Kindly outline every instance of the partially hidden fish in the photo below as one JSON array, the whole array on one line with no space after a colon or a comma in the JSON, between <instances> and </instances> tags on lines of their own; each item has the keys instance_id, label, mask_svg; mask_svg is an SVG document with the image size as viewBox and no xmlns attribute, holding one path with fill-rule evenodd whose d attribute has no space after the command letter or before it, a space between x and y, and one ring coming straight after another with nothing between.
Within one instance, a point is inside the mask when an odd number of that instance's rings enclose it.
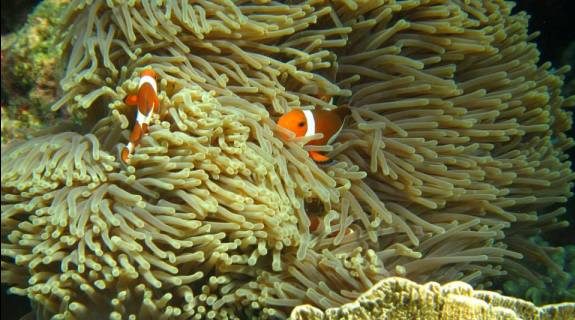
<instances>
[{"instance_id":1,"label":"partially hidden fish","mask_svg":"<svg viewBox=\"0 0 575 320\"><path fill-rule=\"evenodd\" d=\"M330 111L324 110L293 110L281 116L278 120L278 125L293 132L296 137L307 137L319 133L323 134L322 138L310 141L306 144L315 145L325 145L333 143L343 128L346 118L350 113L350 108L346 106L342 106ZM317 151L309 151L310 157L317 162L327 162L329 158Z\"/></svg>"},{"instance_id":2,"label":"partially hidden fish","mask_svg":"<svg viewBox=\"0 0 575 320\"><path fill-rule=\"evenodd\" d=\"M324 229L324 224L323 219L322 219L316 215L311 215L310 217L309 215L310 223L309 230L311 233L315 233ZM353 231L350 227L348 227L344 229L344 235L348 235L354 232ZM340 232L337 230L330 232L329 236L337 236ZM332 221L331 229L333 230L336 226L334 225L335 221Z\"/></svg>"},{"instance_id":3,"label":"partially hidden fish","mask_svg":"<svg viewBox=\"0 0 575 320\"><path fill-rule=\"evenodd\" d=\"M121 160L128 165L130 156L132 155L135 149L139 144L142 138L148 131L149 124L154 114L158 114L159 110L159 101L157 93L157 74L151 69L145 69L140 74L140 78L137 95L128 95L124 100L125 103L130 106L137 106L136 121L129 138L129 143L121 150Z\"/></svg>"}]
</instances>

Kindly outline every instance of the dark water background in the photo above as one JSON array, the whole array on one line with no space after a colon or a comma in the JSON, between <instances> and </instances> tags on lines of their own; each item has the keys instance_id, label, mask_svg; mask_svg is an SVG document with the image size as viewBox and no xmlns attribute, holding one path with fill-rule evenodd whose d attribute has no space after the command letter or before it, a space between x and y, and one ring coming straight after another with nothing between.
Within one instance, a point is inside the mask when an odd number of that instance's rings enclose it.
<instances>
[{"instance_id":1,"label":"dark water background","mask_svg":"<svg viewBox=\"0 0 575 320\"><path fill-rule=\"evenodd\" d=\"M573 65L573 69L567 76L566 83L575 80L575 0L516 0L517 5L513 12L525 11L531 16L529 27L530 32L540 31L541 35L536 39L541 55L540 62L551 61L554 67L559 67L565 64ZM18 30L26 21L27 16L40 1L36 0L1 0L1 34L4 35ZM29 303L27 298L7 294L7 287L2 283L1 296L1 319L18 319L30 310ZM567 205L567 218L572 225L568 228L555 231L551 234L545 235L545 239L557 246L575 245L575 197L571 197ZM575 170L575 148L572 148L569 152L573 170ZM570 56L567 52L567 48L571 45ZM4 103L4 90L2 90L2 103ZM575 90L575 86L571 85L572 90ZM573 96L574 92L568 92Z\"/></svg>"},{"instance_id":2,"label":"dark water background","mask_svg":"<svg viewBox=\"0 0 575 320\"><path fill-rule=\"evenodd\" d=\"M516 0L517 5L513 12L526 11L531 17L529 21L529 33L540 31L540 36L535 40L541 53L540 59L540 63L548 61L552 62L553 67L558 68L566 64L572 65L572 70L566 75L565 84L575 81L575 0ZM543 237L555 246L575 245L575 196L570 198L567 204L567 213L564 217L570 222L570 227L564 229L556 230ZM571 160L571 167L575 172L575 148L571 148L568 152ZM571 95L575 95L575 84L571 83L570 88L571 92L563 92L564 96ZM575 128L571 130L570 136L575 136ZM570 111L575 111L572 107Z\"/></svg>"}]
</instances>

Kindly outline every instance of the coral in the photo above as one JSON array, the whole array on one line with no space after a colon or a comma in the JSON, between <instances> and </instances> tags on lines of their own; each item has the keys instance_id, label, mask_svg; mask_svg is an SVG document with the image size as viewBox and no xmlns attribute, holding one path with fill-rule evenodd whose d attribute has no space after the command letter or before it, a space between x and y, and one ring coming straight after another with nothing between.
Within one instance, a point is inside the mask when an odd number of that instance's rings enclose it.
<instances>
[{"instance_id":1,"label":"coral","mask_svg":"<svg viewBox=\"0 0 575 320\"><path fill-rule=\"evenodd\" d=\"M512 320L529 319L542 319L566 320L575 318L575 303L565 303L541 307L537 307L531 303L520 299L507 297L488 291L475 290L464 282L451 282L443 285L433 282L420 285L402 278L387 278L379 282L353 302L349 303L337 308L328 309L324 311L309 305L299 306L292 311L291 318L295 320L366 319L421 319L432 320L436 319L451 320L468 319L481 320L504 319Z\"/></svg>"},{"instance_id":2,"label":"coral","mask_svg":"<svg viewBox=\"0 0 575 320\"><path fill-rule=\"evenodd\" d=\"M518 297L524 297L532 302L536 305L558 301L575 301L575 246L571 245L559 248L551 248L548 243L543 240L539 237L533 237L530 241L541 247L551 251L550 257L561 269L537 270L539 274L547 275L551 278L541 286L536 286L530 281L524 278L511 279L503 282L503 289L506 294ZM543 268L545 265L533 265L531 268L535 270Z\"/></svg>"},{"instance_id":3,"label":"coral","mask_svg":"<svg viewBox=\"0 0 575 320\"><path fill-rule=\"evenodd\" d=\"M43 124L53 124L55 115L48 107L57 100L59 78L61 77L58 66L61 61L62 52L60 43L58 39L61 28L60 23L60 17L68 0L47 0L38 5L29 17L25 26L15 33L2 36L2 85L3 105L11 119L18 122L18 126L25 128L32 128L37 127L37 123L21 121L22 117L16 116L25 105L26 111ZM2 142L8 141L9 137L4 135L3 129Z\"/></svg>"},{"instance_id":4,"label":"coral","mask_svg":"<svg viewBox=\"0 0 575 320\"><path fill-rule=\"evenodd\" d=\"M480 288L489 286L492 279L519 274L538 286L548 279L525 267L526 263L541 263L563 275L565 271L528 237L565 226L562 205L572 193L574 175L564 152L575 144L565 133L572 128L571 115L563 109L575 103L575 97L563 98L560 90L567 67L555 70L547 63L538 65L538 51L527 32L526 14L511 15L510 3L500 1L418 0L266 2L199 1L195 3L134 1L77 0L70 3L62 21L65 69L61 98L50 107L55 111L65 110L83 125L75 131L48 134L9 147L2 155L2 282L11 284L11 292L31 298L37 317L152 318L285 318L296 305L307 304L326 310L352 301L382 279L399 276L418 282L463 280ZM332 95L336 104L350 103L352 115L335 145L321 147L335 162L320 166L308 158L306 139L280 139L274 119L293 108L335 108L316 95ZM159 74L161 111L127 167L117 160L134 120L134 111L122 102L125 95L136 91L139 70L151 67ZM321 228L310 233L310 215L322 219Z\"/></svg>"},{"instance_id":5,"label":"coral","mask_svg":"<svg viewBox=\"0 0 575 320\"><path fill-rule=\"evenodd\" d=\"M11 141L24 139L28 136L27 132L32 129L41 129L44 125L38 117L29 111L27 107L22 106L18 109L16 114L13 116L9 114L9 109L16 109L2 106L1 111L1 139L2 147Z\"/></svg>"}]
</instances>

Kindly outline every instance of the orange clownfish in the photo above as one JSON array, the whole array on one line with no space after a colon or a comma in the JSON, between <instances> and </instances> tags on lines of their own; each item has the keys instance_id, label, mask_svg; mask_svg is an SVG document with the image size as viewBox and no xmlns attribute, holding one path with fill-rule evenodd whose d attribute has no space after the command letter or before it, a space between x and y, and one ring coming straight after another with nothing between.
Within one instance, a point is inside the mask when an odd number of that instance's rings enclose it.
<instances>
[{"instance_id":1,"label":"orange clownfish","mask_svg":"<svg viewBox=\"0 0 575 320\"><path fill-rule=\"evenodd\" d=\"M346 117L350 114L350 110L347 106L343 106L330 111L322 110L301 110L297 109L289 112L280 117L278 121L278 125L295 133L296 137L303 137L311 136L317 133L322 133L324 137L307 142L311 145L322 145L331 144L342 130ZM329 158L316 151L309 151L310 157L317 162L327 162Z\"/></svg>"},{"instance_id":2,"label":"orange clownfish","mask_svg":"<svg viewBox=\"0 0 575 320\"><path fill-rule=\"evenodd\" d=\"M140 74L140 78L137 95L128 95L124 100L125 103L130 106L137 106L136 122L129 138L129 143L121 150L121 158L124 163L128 163L129 157L134 151L135 147L138 146L143 135L147 133L150 121L153 115L158 113L159 109L159 102L157 94L157 90L156 73L150 69L145 69Z\"/></svg>"}]
</instances>

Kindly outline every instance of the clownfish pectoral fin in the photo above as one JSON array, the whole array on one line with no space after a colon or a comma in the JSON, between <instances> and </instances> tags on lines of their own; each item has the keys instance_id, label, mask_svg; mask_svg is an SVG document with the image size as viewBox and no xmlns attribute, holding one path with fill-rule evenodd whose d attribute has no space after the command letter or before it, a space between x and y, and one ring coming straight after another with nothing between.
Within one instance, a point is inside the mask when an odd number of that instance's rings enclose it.
<instances>
[{"instance_id":1,"label":"clownfish pectoral fin","mask_svg":"<svg viewBox=\"0 0 575 320\"><path fill-rule=\"evenodd\" d=\"M309 151L309 154L310 156L314 161L323 163L328 161L329 159L330 161L329 157L325 156L318 152L314 151Z\"/></svg>"},{"instance_id":2,"label":"clownfish pectoral fin","mask_svg":"<svg viewBox=\"0 0 575 320\"><path fill-rule=\"evenodd\" d=\"M129 106L136 106L138 103L138 96L136 95L127 95L124 99L124 103Z\"/></svg>"}]
</instances>

